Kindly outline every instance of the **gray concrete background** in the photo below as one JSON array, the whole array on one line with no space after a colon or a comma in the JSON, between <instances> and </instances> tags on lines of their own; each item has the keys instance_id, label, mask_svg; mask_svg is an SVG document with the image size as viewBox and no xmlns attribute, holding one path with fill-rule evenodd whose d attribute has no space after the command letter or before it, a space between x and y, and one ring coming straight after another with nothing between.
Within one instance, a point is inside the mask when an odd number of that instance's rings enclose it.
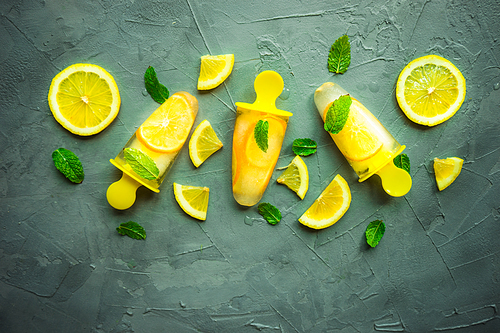
<instances>
[{"instance_id":1,"label":"gray concrete background","mask_svg":"<svg viewBox=\"0 0 500 333\"><path fill-rule=\"evenodd\" d=\"M139 1L69 0L25 1L4 0L0 4L0 332L273 332L500 332L499 312L500 298L500 130L500 45L500 6L496 0L399 1ZM290 148L295 138L310 137L320 144L317 153L305 159L310 175L310 189L303 201L275 180L280 172L276 170L263 199L282 209L283 219L277 226L268 225L254 208L242 208L233 200L231 190L231 149L236 101L254 102L253 81L258 73L269 68L279 72L285 80L285 91L277 102L279 108L293 112L277 167L286 166L294 156ZM197 170L191 163L185 146L157 195L141 187L136 204L128 211L115 211L105 200L106 188L121 175L109 162L141 123L159 106L145 93L143 74L148 66L155 66L160 80L173 92L186 90L198 98L200 107L195 125L208 118L225 146ZM376 176L361 184L322 126L313 103L313 91L327 80L341 84L373 112L406 149L412 163L413 189L404 198L391 198L384 193ZM117 119L100 134L87 138L72 135L55 121L46 102L51 79L63 68L78 62L99 64L115 76L123 102ZM452 61L467 79L467 96L459 112L447 122L430 129L409 122L395 100L395 81L407 62L426 54L438 54ZM352 192L352 206L338 224L318 232L301 226L297 220L338 172L347 180ZM235 53L234 71L222 86L205 93L196 91L200 55ZM201 223L189 217L175 204L171 183L209 186L211 194L207 221ZM50 153L61 146L79 155L87 176L81 185L70 184L53 166ZM458 179L444 192L437 191L432 166L433 157L459 156L466 161ZM345 75L331 75L325 66L330 45L343 33L351 37L352 63ZM373 249L367 247L363 232L370 221L382 218L388 227L380 245ZM119 236L114 228L130 219L143 225L149 234L145 242Z\"/></svg>"}]
</instances>

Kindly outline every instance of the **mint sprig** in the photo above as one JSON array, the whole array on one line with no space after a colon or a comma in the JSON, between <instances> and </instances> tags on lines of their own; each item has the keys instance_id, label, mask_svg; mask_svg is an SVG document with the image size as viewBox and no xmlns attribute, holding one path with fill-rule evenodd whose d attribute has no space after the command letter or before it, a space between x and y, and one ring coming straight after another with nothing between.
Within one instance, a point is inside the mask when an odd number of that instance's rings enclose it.
<instances>
[{"instance_id":1,"label":"mint sprig","mask_svg":"<svg viewBox=\"0 0 500 333\"><path fill-rule=\"evenodd\" d=\"M297 155L304 156L308 156L315 153L317 150L317 144L314 140L307 138L301 138L303 139L298 138L300 139L296 139L293 141L292 148L293 152Z\"/></svg>"},{"instance_id":2,"label":"mint sprig","mask_svg":"<svg viewBox=\"0 0 500 333\"><path fill-rule=\"evenodd\" d=\"M161 104L167 100L169 96L169 92L167 88L159 82L154 67L149 66L144 75L145 85L147 91L156 102Z\"/></svg>"},{"instance_id":3,"label":"mint sprig","mask_svg":"<svg viewBox=\"0 0 500 333\"><path fill-rule=\"evenodd\" d=\"M382 238L385 232L385 224L380 220L377 220L370 222L365 232L366 239L369 246L373 247L377 246L377 245Z\"/></svg>"},{"instance_id":4,"label":"mint sprig","mask_svg":"<svg viewBox=\"0 0 500 333\"><path fill-rule=\"evenodd\" d=\"M260 215L262 215L267 222L273 225L277 224L281 220L282 216L281 213L278 208L269 203L260 203L258 206L258 211Z\"/></svg>"},{"instance_id":5,"label":"mint sprig","mask_svg":"<svg viewBox=\"0 0 500 333\"><path fill-rule=\"evenodd\" d=\"M351 61L351 52L349 39L347 35L343 35L337 39L331 47L329 54L328 61L328 67L329 71L334 73L341 74L345 73L349 66Z\"/></svg>"},{"instance_id":6,"label":"mint sprig","mask_svg":"<svg viewBox=\"0 0 500 333\"><path fill-rule=\"evenodd\" d=\"M159 170L155 162L151 157L140 150L135 148L125 148L123 154L124 152L124 158L129 165L136 174L143 178L147 180L156 180L159 176Z\"/></svg>"},{"instance_id":7,"label":"mint sprig","mask_svg":"<svg viewBox=\"0 0 500 333\"><path fill-rule=\"evenodd\" d=\"M136 239L141 240L146 239L146 232L144 228L140 225L138 223L131 221L127 221L129 222L121 223L119 227L116 228L119 234L128 236L134 239Z\"/></svg>"},{"instance_id":8,"label":"mint sprig","mask_svg":"<svg viewBox=\"0 0 500 333\"><path fill-rule=\"evenodd\" d=\"M77 156L72 152L64 148L59 148L52 153L52 157L55 167L67 178L74 183L81 183L84 179L84 172L82 164Z\"/></svg>"},{"instance_id":9,"label":"mint sprig","mask_svg":"<svg viewBox=\"0 0 500 333\"><path fill-rule=\"evenodd\" d=\"M343 128L347 121L349 115L350 107L352 103L352 98L348 95L343 95L336 99L328 109L325 121L324 128L327 131L333 134L338 134Z\"/></svg>"},{"instance_id":10,"label":"mint sprig","mask_svg":"<svg viewBox=\"0 0 500 333\"><path fill-rule=\"evenodd\" d=\"M400 168L410 173L410 160L406 153L402 153L394 158L393 161L396 167Z\"/></svg>"},{"instance_id":11,"label":"mint sprig","mask_svg":"<svg viewBox=\"0 0 500 333\"><path fill-rule=\"evenodd\" d=\"M258 146L262 151L266 153L268 148L268 137L269 125L268 121L264 120L259 120L256 125L254 129L254 137Z\"/></svg>"}]
</instances>

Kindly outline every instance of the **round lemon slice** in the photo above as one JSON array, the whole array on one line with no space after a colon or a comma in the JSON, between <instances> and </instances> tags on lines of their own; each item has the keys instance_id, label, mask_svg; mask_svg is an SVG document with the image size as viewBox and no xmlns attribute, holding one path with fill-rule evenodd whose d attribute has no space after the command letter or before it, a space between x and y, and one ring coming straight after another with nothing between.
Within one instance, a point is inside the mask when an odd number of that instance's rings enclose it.
<instances>
[{"instance_id":1,"label":"round lemon slice","mask_svg":"<svg viewBox=\"0 0 500 333\"><path fill-rule=\"evenodd\" d=\"M434 158L434 169L436 182L439 190L441 191L443 190L453 183L460 173L462 168L463 163L463 159L456 157L451 157L444 159Z\"/></svg>"},{"instance_id":2,"label":"round lemon slice","mask_svg":"<svg viewBox=\"0 0 500 333\"><path fill-rule=\"evenodd\" d=\"M446 59L436 55L429 55L414 60L407 65L401 72L397 81L396 90L396 96L399 104L402 110L410 120L421 125L432 126L442 123L452 117L457 111L463 103L466 93L466 85L464 77L461 73L451 62Z\"/></svg>"},{"instance_id":3,"label":"round lemon slice","mask_svg":"<svg viewBox=\"0 0 500 333\"><path fill-rule=\"evenodd\" d=\"M198 90L207 90L212 89L220 85L229 76L232 71L234 63L234 54L227 54L223 55L214 55L216 56L208 55L202 56L201 59L200 73L197 86Z\"/></svg>"},{"instance_id":4,"label":"round lemon slice","mask_svg":"<svg viewBox=\"0 0 500 333\"><path fill-rule=\"evenodd\" d=\"M119 111L121 101L117 85L112 76L105 70L99 66L91 64L86 64L78 63L68 67L56 75L53 79L49 89L48 100L50 108L55 119L65 128L72 133L82 136L88 136L96 134L105 129L116 117Z\"/></svg>"},{"instance_id":5,"label":"round lemon slice","mask_svg":"<svg viewBox=\"0 0 500 333\"><path fill-rule=\"evenodd\" d=\"M306 165L301 157L297 155L290 164L277 179L278 183L286 185L290 189L296 193L301 199L303 199L308 189L309 178L307 166Z\"/></svg>"},{"instance_id":6,"label":"round lemon slice","mask_svg":"<svg viewBox=\"0 0 500 333\"><path fill-rule=\"evenodd\" d=\"M154 111L138 129L136 132L137 137L141 143L151 150L160 153L170 153L175 152L181 149L189 134L198 110L198 102L196 98L187 92L177 92L168 98L158 109Z\"/></svg>"},{"instance_id":7,"label":"round lemon slice","mask_svg":"<svg viewBox=\"0 0 500 333\"><path fill-rule=\"evenodd\" d=\"M330 134L339 149L346 158L352 161L363 161L373 156L381 149L383 145L382 141L378 138L377 134L373 132L373 124L369 124L373 120L366 116L369 112L360 102L353 98L347 121L342 130L337 134ZM324 114L324 118L326 118L327 108Z\"/></svg>"},{"instance_id":8,"label":"round lemon slice","mask_svg":"<svg viewBox=\"0 0 500 333\"><path fill-rule=\"evenodd\" d=\"M209 188L205 187L191 186L185 185L181 185L177 183L173 183L174 193L176 200L183 211L194 218L201 220L206 220L207 210L208 210L209 192Z\"/></svg>"},{"instance_id":9,"label":"round lemon slice","mask_svg":"<svg viewBox=\"0 0 500 333\"><path fill-rule=\"evenodd\" d=\"M337 222L346 212L350 205L351 199L351 193L348 184L342 176L336 175L332 181L308 209L299 219L299 222L306 226L316 229L322 229L330 226Z\"/></svg>"},{"instance_id":10,"label":"round lemon slice","mask_svg":"<svg viewBox=\"0 0 500 333\"><path fill-rule=\"evenodd\" d=\"M191 160L196 167L198 167L209 157L224 146L217 136L213 128L208 120L203 120L196 128L191 136L189 143L189 153Z\"/></svg>"}]
</instances>

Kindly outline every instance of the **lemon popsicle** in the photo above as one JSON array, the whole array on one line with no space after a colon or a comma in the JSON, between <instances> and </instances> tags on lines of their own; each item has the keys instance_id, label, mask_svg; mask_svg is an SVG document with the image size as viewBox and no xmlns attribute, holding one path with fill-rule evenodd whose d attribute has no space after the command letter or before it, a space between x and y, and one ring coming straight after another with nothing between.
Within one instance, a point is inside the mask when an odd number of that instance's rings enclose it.
<instances>
[{"instance_id":1,"label":"lemon popsicle","mask_svg":"<svg viewBox=\"0 0 500 333\"><path fill-rule=\"evenodd\" d=\"M396 197L405 195L410 189L412 184L411 177L408 172L395 166L392 160L405 149L405 145L400 145L374 115L363 105L357 100L351 96L352 102L345 125L337 134L329 133L341 152L359 177L359 181L362 182L377 173L382 180L382 186L388 194ZM338 85L327 81L315 91L314 100L318 111L323 120L326 121L326 116L331 104L341 96L348 95L348 92Z\"/></svg>"},{"instance_id":2,"label":"lemon popsicle","mask_svg":"<svg viewBox=\"0 0 500 333\"><path fill-rule=\"evenodd\" d=\"M283 80L279 74L273 71L264 71L255 78L254 86L257 96L253 104L236 102L237 110L233 139L232 160L232 186L234 199L241 205L250 206L257 204L264 194L279 156L289 118L293 113L277 109L275 105L275 100L282 93L284 85Z\"/></svg>"},{"instance_id":3,"label":"lemon popsicle","mask_svg":"<svg viewBox=\"0 0 500 333\"><path fill-rule=\"evenodd\" d=\"M135 201L137 187L144 186L155 192L159 192L159 188L185 142L192 128L198 109L198 102L196 98L187 92L177 92L171 96L147 118L132 136L115 158L109 161L123 172L122 179L110 185L107 191L107 199L111 206L117 209L126 209L132 206Z\"/></svg>"}]
</instances>

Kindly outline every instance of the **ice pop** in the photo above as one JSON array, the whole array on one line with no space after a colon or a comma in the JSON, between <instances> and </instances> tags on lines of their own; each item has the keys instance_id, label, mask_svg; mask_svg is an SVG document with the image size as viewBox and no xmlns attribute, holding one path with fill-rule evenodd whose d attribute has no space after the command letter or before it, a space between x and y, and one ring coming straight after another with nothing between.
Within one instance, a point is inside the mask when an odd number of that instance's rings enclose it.
<instances>
[{"instance_id":1,"label":"ice pop","mask_svg":"<svg viewBox=\"0 0 500 333\"><path fill-rule=\"evenodd\" d=\"M236 102L237 110L233 139L232 162L232 185L234 198L240 205L252 206L259 202L266 189L279 156L289 118L293 113L277 109L275 103L277 97L282 93L284 86L283 80L279 74L273 71L264 71L257 76L254 82L254 86L257 96L254 104ZM258 125L264 123L268 125L267 136L267 149L262 149L258 144L255 132Z\"/></svg>"},{"instance_id":2,"label":"ice pop","mask_svg":"<svg viewBox=\"0 0 500 333\"><path fill-rule=\"evenodd\" d=\"M412 183L411 177L408 172L395 166L392 160L405 149L405 145L400 145L374 115L356 99L351 96L352 102L347 121L342 130L337 134L330 134L339 149L359 177L359 182L363 182L374 174L378 174L382 180L382 186L389 195L398 197L404 195L410 190ZM347 91L335 83L326 82L315 91L314 99L318 112L325 122L327 111L333 102L343 95L348 95Z\"/></svg>"},{"instance_id":3,"label":"ice pop","mask_svg":"<svg viewBox=\"0 0 500 333\"><path fill-rule=\"evenodd\" d=\"M107 191L107 200L114 208L123 210L132 206L135 201L137 187L144 186L155 192L159 192L159 188L185 142L190 132L198 110L198 102L196 98L187 92L177 92L171 96L147 118L132 136L115 158L109 161L123 172L122 179L110 185Z\"/></svg>"}]
</instances>

